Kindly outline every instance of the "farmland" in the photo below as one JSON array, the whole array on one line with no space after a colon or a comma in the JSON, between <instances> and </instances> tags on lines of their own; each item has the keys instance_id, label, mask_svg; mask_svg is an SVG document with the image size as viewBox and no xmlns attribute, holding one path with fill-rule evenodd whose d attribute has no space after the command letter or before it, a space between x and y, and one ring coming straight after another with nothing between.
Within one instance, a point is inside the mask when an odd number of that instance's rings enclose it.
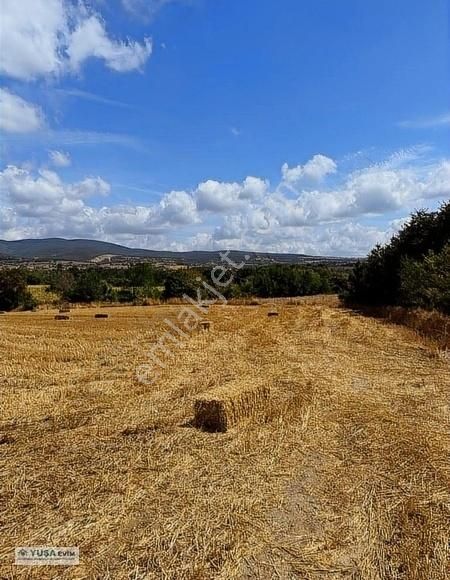
<instances>
[{"instance_id":1,"label":"farmland","mask_svg":"<svg viewBox=\"0 0 450 580\"><path fill-rule=\"evenodd\" d=\"M412 580L444 580L448 564L450 413L450 362L431 342L425 343L412 331L339 308L332 298L309 299L293 304L281 301L275 305L279 316L267 317L274 304L211 306L207 318L212 322L210 331L194 331L174 346L151 384L137 381L137 369L149 362L149 350L167 330L165 319L176 320L183 306L123 307L101 309L109 319L94 319L100 308L73 309L68 321L54 321L56 310L9 314L0 316L1 462L1 521L0 572L1 578L202 579L334 578ZM224 433L205 432L192 426L194 400L214 388L240 384L266 384L276 402L264 416L245 419ZM13 547L24 545L80 546L80 565L72 568L20 568L13 566Z\"/></svg>"}]
</instances>

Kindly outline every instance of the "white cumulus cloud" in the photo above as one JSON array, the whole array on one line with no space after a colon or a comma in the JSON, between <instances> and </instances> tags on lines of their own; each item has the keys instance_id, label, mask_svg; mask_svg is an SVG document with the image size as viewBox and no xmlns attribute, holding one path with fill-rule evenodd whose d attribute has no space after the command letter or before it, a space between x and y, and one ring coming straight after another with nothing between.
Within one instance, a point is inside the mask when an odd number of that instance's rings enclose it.
<instances>
[{"instance_id":1,"label":"white cumulus cloud","mask_svg":"<svg viewBox=\"0 0 450 580\"><path fill-rule=\"evenodd\" d=\"M196 191L197 204L199 210L206 210L214 212L222 212L235 207L239 201L239 197L242 187L237 183L233 183L221 182L213 180L207 180L207 181L200 183Z\"/></svg>"},{"instance_id":2,"label":"white cumulus cloud","mask_svg":"<svg viewBox=\"0 0 450 580\"><path fill-rule=\"evenodd\" d=\"M423 188L423 196L426 198L450 198L450 160L443 160L438 166L431 169L427 174Z\"/></svg>"},{"instance_id":3,"label":"white cumulus cloud","mask_svg":"<svg viewBox=\"0 0 450 580\"><path fill-rule=\"evenodd\" d=\"M42 77L59 75L71 71L77 71L84 62L91 58L100 58L109 68L118 72L124 72L142 68L152 51L152 41L147 38L140 42L132 40L117 40L110 37L106 30L104 21L91 7L82 1L75 3L64 0L1 0L0 37L0 73L10 77L22 80L32 80Z\"/></svg>"},{"instance_id":4,"label":"white cumulus cloud","mask_svg":"<svg viewBox=\"0 0 450 580\"><path fill-rule=\"evenodd\" d=\"M408 199L416 196L420 188L420 181L414 173L406 169L398 170L388 170L378 167L369 168L351 175L346 184L346 188L351 194L353 198L352 204L355 213L383 213L390 210L401 208Z\"/></svg>"},{"instance_id":5,"label":"white cumulus cloud","mask_svg":"<svg viewBox=\"0 0 450 580\"><path fill-rule=\"evenodd\" d=\"M44 126L44 117L40 109L34 105L30 103L6 89L0 87L0 129L6 132L13 133L28 133L36 131Z\"/></svg>"},{"instance_id":6,"label":"white cumulus cloud","mask_svg":"<svg viewBox=\"0 0 450 580\"><path fill-rule=\"evenodd\" d=\"M110 187L108 183L99 177L88 177L81 181L70 184L64 183L56 172L46 169L40 169L36 175L29 170L12 165L8 165L0 174L0 206L12 208L17 216L27 217L40 216L43 221L50 220L58 220L61 215L70 214L84 209L83 199L95 196L103 196L109 193Z\"/></svg>"},{"instance_id":7,"label":"white cumulus cloud","mask_svg":"<svg viewBox=\"0 0 450 580\"><path fill-rule=\"evenodd\" d=\"M331 188L325 181L311 189L271 187L267 180L252 175L241 182L204 181L190 191L169 191L150 204L107 204L110 184L100 177L90 176L68 184L56 171L44 168L34 172L30 166L22 167L11 165L0 171L0 238L13 239L24 237L93 237L140 247L151 247L157 249L212 249L235 248L262 251L351 256L366 254L374 244L387 240L415 207L436 207L439 201L448 198L450 193L450 160L404 160L400 165L390 163L388 157L388 162L337 175L333 179Z\"/></svg>"},{"instance_id":8,"label":"white cumulus cloud","mask_svg":"<svg viewBox=\"0 0 450 580\"><path fill-rule=\"evenodd\" d=\"M337 169L337 164L333 159L321 154L315 155L303 165L298 165L294 167L290 168L287 163L284 163L281 170L283 179L287 184L296 184L302 181L313 182L321 182L327 175L336 173Z\"/></svg>"},{"instance_id":9,"label":"white cumulus cloud","mask_svg":"<svg viewBox=\"0 0 450 580\"><path fill-rule=\"evenodd\" d=\"M191 224L198 222L199 218L197 213L197 209L195 201L191 195L183 191L172 191L163 197L159 205L159 210L158 214L163 222L182 225Z\"/></svg>"},{"instance_id":10,"label":"white cumulus cloud","mask_svg":"<svg viewBox=\"0 0 450 580\"><path fill-rule=\"evenodd\" d=\"M199 184L195 193L198 208L200 211L223 212L240 207L246 202L255 201L263 197L267 194L269 187L269 181L257 177L247 176L242 183L232 182L221 182L214 180L208 180Z\"/></svg>"},{"instance_id":11,"label":"white cumulus cloud","mask_svg":"<svg viewBox=\"0 0 450 580\"><path fill-rule=\"evenodd\" d=\"M152 51L152 42L149 38L145 38L142 44L136 41L115 41L108 36L103 23L96 14L82 20L71 34L68 40L67 53L69 57L70 65L73 69L78 70L84 62L90 58L101 58L109 68L118 72L125 72L142 68Z\"/></svg>"}]
</instances>

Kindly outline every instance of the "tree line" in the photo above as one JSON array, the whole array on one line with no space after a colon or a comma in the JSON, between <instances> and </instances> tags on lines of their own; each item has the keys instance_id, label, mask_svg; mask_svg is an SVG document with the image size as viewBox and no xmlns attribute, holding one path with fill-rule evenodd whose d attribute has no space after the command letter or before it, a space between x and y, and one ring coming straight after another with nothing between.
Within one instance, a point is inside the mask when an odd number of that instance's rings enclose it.
<instances>
[{"instance_id":1,"label":"tree line","mask_svg":"<svg viewBox=\"0 0 450 580\"><path fill-rule=\"evenodd\" d=\"M151 300L166 300L188 296L197 299L197 289L202 286L202 280L214 287L211 277L211 268L196 268L166 269L147 263L140 263L124 268L107 268L95 267L83 269L58 265L55 269L0 269L0 310L29 309L35 307L36 303L29 291L29 287L35 285L44 285L48 292L58 296L58 300L72 303L113 302L143 304ZM348 270L339 267L286 265L246 266L233 272L232 283L216 289L227 299L246 297L283 297L344 292L348 277ZM206 296L203 286L202 295Z\"/></svg>"},{"instance_id":2,"label":"tree line","mask_svg":"<svg viewBox=\"0 0 450 580\"><path fill-rule=\"evenodd\" d=\"M415 308L435 309L450 315L450 202L446 202L436 211L419 210L415 212L396 235L386 245L377 245L371 252L366 260L357 263L349 278L348 290L343 294L347 303L372 306L387 305L396 305Z\"/></svg>"}]
</instances>

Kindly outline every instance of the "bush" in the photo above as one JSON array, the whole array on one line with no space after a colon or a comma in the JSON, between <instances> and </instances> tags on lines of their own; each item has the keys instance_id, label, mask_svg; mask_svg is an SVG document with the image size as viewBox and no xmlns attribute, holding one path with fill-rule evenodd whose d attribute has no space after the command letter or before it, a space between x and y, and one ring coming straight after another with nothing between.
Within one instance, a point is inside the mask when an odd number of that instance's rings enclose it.
<instances>
[{"instance_id":1,"label":"bush","mask_svg":"<svg viewBox=\"0 0 450 580\"><path fill-rule=\"evenodd\" d=\"M419 261L406 258L402 264L400 274L401 285L400 290L400 301L406 306L436 309L450 315L450 244L447 244L442 251L436 254L430 252L423 261Z\"/></svg>"},{"instance_id":2,"label":"bush","mask_svg":"<svg viewBox=\"0 0 450 580\"><path fill-rule=\"evenodd\" d=\"M37 306L36 302L28 290L26 280L26 275L19 270L0 270L0 310L9 311L19 308L26 310L31 310Z\"/></svg>"},{"instance_id":3,"label":"bush","mask_svg":"<svg viewBox=\"0 0 450 580\"><path fill-rule=\"evenodd\" d=\"M134 292L127 288L126 288L115 291L115 295L114 300L115 298L118 302L125 303L131 303L135 300Z\"/></svg>"}]
</instances>

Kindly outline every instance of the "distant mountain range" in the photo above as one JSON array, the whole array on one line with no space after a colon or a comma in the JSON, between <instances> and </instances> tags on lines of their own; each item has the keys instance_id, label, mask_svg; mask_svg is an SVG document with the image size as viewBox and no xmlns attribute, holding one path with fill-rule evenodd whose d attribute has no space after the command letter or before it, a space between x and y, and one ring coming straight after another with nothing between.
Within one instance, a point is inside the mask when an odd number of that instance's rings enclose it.
<instances>
[{"instance_id":1,"label":"distant mountain range","mask_svg":"<svg viewBox=\"0 0 450 580\"><path fill-rule=\"evenodd\" d=\"M144 259L157 262L169 262L181 264L203 264L216 263L220 261L220 251L195 251L183 252L161 251L131 248L116 244L96 240L78 239L46 238L48 239L28 239L13 241L6 241L0 240L0 260L42 261L101 262L114 262L129 259L142 260ZM300 254L263 253L259 252L230 251L228 255L230 259L237 263L244 262L251 264L272 263L332 263L353 262L353 258L343 258L312 256ZM245 256L251 256L247 260Z\"/></svg>"}]
</instances>

